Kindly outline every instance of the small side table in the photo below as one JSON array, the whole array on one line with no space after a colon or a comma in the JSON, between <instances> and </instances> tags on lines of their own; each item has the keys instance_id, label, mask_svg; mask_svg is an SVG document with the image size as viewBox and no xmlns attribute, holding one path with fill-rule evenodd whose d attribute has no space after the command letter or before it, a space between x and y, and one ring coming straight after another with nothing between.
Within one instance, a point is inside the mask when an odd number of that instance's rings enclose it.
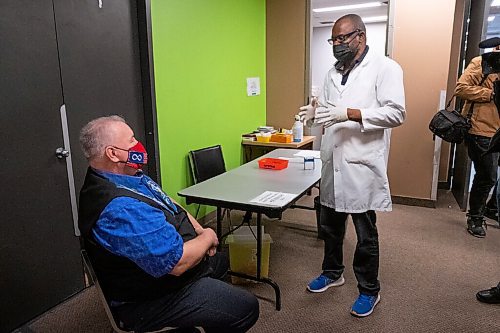
<instances>
[{"instance_id":1,"label":"small side table","mask_svg":"<svg viewBox=\"0 0 500 333\"><path fill-rule=\"evenodd\" d=\"M248 162L269 152L277 148L294 149L313 150L313 143L315 139L315 136L304 136L301 142L282 143L274 142L266 142L250 141L242 140L241 144L242 144L244 150L244 154L245 162Z\"/></svg>"}]
</instances>

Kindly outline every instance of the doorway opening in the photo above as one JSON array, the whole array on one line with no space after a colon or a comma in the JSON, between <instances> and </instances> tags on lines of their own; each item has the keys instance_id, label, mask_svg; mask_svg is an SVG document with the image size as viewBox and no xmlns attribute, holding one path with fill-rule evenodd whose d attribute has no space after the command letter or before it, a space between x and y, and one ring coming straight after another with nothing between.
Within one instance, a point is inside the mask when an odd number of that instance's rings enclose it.
<instances>
[{"instance_id":1,"label":"doorway opening","mask_svg":"<svg viewBox=\"0 0 500 333\"><path fill-rule=\"evenodd\" d=\"M488 1L469 2L466 4L460 61L459 76L472 59L482 53L489 52L492 50L490 49L479 50L478 46L479 42L487 38L499 36L500 28L500 1ZM451 184L451 189L456 200L462 210L466 212L468 204L468 200L472 182L470 181L474 178L475 172L464 144L451 146L448 174L448 184Z\"/></svg>"},{"instance_id":2,"label":"doorway opening","mask_svg":"<svg viewBox=\"0 0 500 333\"><path fill-rule=\"evenodd\" d=\"M309 45L310 51L310 76L309 97L318 96L323 85L326 73L332 68L336 61L333 55L331 46L327 41L331 36L331 30L336 20L347 14L356 14L360 16L365 24L367 32L367 43L371 50L377 53L387 55L388 53L388 35L389 9L389 1L383 1L375 2L371 0L311 0L310 3L310 41ZM322 131L320 127L310 129L309 135L313 135L319 138L315 140L313 149L317 150L320 148Z\"/></svg>"}]
</instances>

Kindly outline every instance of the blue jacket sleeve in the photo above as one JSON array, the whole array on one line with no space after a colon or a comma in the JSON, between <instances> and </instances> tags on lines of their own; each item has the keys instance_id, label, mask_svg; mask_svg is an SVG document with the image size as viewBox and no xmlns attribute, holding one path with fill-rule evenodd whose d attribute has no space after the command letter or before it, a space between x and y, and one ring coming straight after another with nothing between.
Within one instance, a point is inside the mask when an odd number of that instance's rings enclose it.
<instances>
[{"instance_id":1,"label":"blue jacket sleeve","mask_svg":"<svg viewBox=\"0 0 500 333\"><path fill-rule=\"evenodd\" d=\"M93 233L97 241L106 249L116 255L125 257L131 260L147 273L157 278L171 272L182 256L183 252L183 240L172 225L168 223L162 211L136 199L128 197L117 197L110 202L101 214L93 229Z\"/></svg>"}]
</instances>

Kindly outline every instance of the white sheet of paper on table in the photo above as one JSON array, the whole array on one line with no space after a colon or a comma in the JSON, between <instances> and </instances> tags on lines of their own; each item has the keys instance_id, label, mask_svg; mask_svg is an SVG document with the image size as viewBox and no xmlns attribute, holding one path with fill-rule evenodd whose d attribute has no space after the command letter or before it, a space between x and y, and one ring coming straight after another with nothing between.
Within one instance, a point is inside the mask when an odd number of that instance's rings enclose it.
<instances>
[{"instance_id":1,"label":"white sheet of paper on table","mask_svg":"<svg viewBox=\"0 0 500 333\"><path fill-rule=\"evenodd\" d=\"M265 191L265 192L258 196L249 201L249 202L273 206L282 206L288 203L296 197L296 195L295 194L279 192L267 191Z\"/></svg>"},{"instance_id":2,"label":"white sheet of paper on table","mask_svg":"<svg viewBox=\"0 0 500 333\"><path fill-rule=\"evenodd\" d=\"M294 154L294 156L301 157L314 157L315 159L319 159L320 157L320 151L312 150L302 150Z\"/></svg>"}]
</instances>

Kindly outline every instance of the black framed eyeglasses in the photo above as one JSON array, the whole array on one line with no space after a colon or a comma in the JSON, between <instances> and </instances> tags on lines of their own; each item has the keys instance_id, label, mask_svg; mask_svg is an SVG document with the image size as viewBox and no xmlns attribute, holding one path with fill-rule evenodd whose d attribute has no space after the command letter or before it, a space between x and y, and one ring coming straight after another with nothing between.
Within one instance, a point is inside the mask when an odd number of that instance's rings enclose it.
<instances>
[{"instance_id":1,"label":"black framed eyeglasses","mask_svg":"<svg viewBox=\"0 0 500 333\"><path fill-rule=\"evenodd\" d=\"M327 40L330 45L332 45L336 42L339 43L343 43L351 36L356 33L358 33L362 30L358 29L357 29L347 34L345 34L336 36L331 38Z\"/></svg>"}]
</instances>

